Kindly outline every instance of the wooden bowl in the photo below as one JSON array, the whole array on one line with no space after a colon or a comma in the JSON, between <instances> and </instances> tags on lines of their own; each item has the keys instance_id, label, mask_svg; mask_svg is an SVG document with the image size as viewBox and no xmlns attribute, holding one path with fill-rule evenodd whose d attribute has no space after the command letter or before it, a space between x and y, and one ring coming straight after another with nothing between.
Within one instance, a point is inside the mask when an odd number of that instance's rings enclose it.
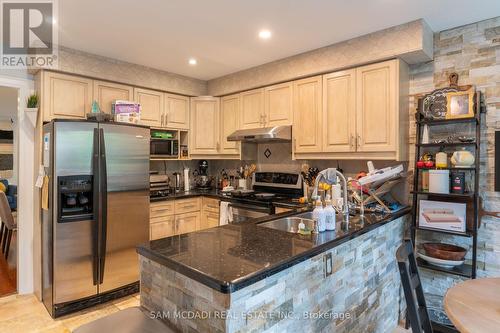
<instances>
[{"instance_id":1,"label":"wooden bowl","mask_svg":"<svg viewBox=\"0 0 500 333\"><path fill-rule=\"evenodd\" d=\"M459 261L463 260L466 254L467 250L464 248L455 245L443 243L423 243L423 246L427 255L436 258L446 260Z\"/></svg>"}]
</instances>

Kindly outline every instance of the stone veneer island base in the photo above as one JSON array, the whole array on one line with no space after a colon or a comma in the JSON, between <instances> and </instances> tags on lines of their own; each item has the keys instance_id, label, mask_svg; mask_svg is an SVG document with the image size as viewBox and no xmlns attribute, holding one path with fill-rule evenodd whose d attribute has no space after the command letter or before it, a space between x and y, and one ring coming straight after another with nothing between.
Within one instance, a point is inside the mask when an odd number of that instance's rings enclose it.
<instances>
[{"instance_id":1,"label":"stone veneer island base","mask_svg":"<svg viewBox=\"0 0 500 333\"><path fill-rule=\"evenodd\" d=\"M283 332L392 332L397 325L400 314L405 307L395 255L396 249L402 242L408 215L404 215L377 226L323 252L234 291L222 292L187 276L153 259L140 255L141 279L141 305L149 311L152 317L161 318L183 332ZM325 256L332 255L330 275L325 277Z\"/></svg>"}]
</instances>

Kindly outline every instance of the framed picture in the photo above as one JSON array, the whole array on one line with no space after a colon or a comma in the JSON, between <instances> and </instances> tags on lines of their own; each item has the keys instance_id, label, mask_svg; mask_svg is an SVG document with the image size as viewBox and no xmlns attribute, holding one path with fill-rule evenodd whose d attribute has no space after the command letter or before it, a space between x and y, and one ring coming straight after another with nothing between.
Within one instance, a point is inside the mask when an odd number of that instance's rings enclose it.
<instances>
[{"instance_id":1,"label":"framed picture","mask_svg":"<svg viewBox=\"0 0 500 333\"><path fill-rule=\"evenodd\" d=\"M470 118L474 117L474 96L475 92L473 88L469 88L471 89L464 91L450 92L446 94L447 100L446 119Z\"/></svg>"},{"instance_id":2,"label":"framed picture","mask_svg":"<svg viewBox=\"0 0 500 333\"><path fill-rule=\"evenodd\" d=\"M424 200L420 200L419 205L419 216L418 223L420 228L437 229L459 232L466 232L466 204L464 203L443 202L439 201Z\"/></svg>"}]
</instances>

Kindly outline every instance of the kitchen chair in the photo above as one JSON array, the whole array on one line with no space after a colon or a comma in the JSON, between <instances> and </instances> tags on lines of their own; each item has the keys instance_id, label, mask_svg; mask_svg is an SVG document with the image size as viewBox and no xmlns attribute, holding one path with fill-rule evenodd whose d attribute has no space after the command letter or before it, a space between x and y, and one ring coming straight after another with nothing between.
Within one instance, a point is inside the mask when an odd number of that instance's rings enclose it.
<instances>
[{"instance_id":1,"label":"kitchen chair","mask_svg":"<svg viewBox=\"0 0 500 333\"><path fill-rule=\"evenodd\" d=\"M158 319L154 319L149 316L139 307L131 307L112 314L81 326L74 330L73 333L93 333L97 332L118 333L171 333L175 332Z\"/></svg>"},{"instance_id":2,"label":"kitchen chair","mask_svg":"<svg viewBox=\"0 0 500 333\"><path fill-rule=\"evenodd\" d=\"M17 225L14 218L7 198L4 192L0 190L0 217L1 221L0 234L0 247L5 258L7 260L8 258L13 231L17 231Z\"/></svg>"},{"instance_id":3,"label":"kitchen chair","mask_svg":"<svg viewBox=\"0 0 500 333\"><path fill-rule=\"evenodd\" d=\"M402 245L397 250L396 255L405 297L407 305L407 315L411 328L414 333L432 333L433 331L430 320L419 275L413 247L411 240L404 240Z\"/></svg>"}]
</instances>

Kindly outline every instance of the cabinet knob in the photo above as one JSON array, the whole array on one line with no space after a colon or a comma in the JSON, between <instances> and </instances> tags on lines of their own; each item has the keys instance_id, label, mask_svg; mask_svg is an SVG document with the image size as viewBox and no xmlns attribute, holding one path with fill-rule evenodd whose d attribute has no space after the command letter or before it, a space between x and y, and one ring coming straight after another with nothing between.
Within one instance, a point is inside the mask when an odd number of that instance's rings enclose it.
<instances>
[{"instance_id":1,"label":"cabinet knob","mask_svg":"<svg viewBox=\"0 0 500 333\"><path fill-rule=\"evenodd\" d=\"M361 145L362 140L361 142L361 137L358 133L357 137L356 144L357 147L361 147L362 143Z\"/></svg>"}]
</instances>

